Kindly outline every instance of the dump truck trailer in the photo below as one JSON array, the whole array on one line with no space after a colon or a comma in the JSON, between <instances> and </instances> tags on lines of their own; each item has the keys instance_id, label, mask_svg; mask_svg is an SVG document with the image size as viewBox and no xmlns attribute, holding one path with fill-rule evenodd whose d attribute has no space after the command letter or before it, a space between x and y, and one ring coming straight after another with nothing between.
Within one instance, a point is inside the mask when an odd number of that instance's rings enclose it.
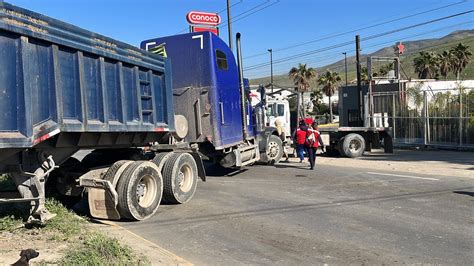
<instances>
[{"instance_id":1,"label":"dump truck trailer","mask_svg":"<svg viewBox=\"0 0 474 266\"><path fill-rule=\"evenodd\" d=\"M87 198L91 214L95 218L143 220L153 215L162 201L174 203L185 203L193 197L199 178L206 180L202 158L207 159L228 167L240 167L257 162L274 163L282 157L282 146L275 129L263 125L263 108L250 106L248 82L243 78L240 47L238 65L228 46L216 36L209 33L191 33L165 38L170 57L151 53L124 43L0 1L0 173L10 174L22 198L0 199L0 203L11 202L32 202L30 222L42 222L54 216L45 207L45 193L74 198ZM81 160L72 157L77 151L94 150ZM184 55L198 63L193 65L182 60Z\"/></svg>"},{"instance_id":2,"label":"dump truck trailer","mask_svg":"<svg viewBox=\"0 0 474 266\"><path fill-rule=\"evenodd\" d=\"M78 196L85 195L84 187L88 187L87 195L92 215L99 218L126 218L136 220L146 219L155 213L162 200L177 203L187 202L194 194L198 176L205 180L205 174L201 159L196 149L185 143L173 140L175 129L170 67L170 60L129 45L9 4L1 2L0 45L0 172L10 174L23 198L17 199L3 199L2 202L29 201L33 203L31 220L43 221L53 217L44 206L46 190L53 190L67 196ZM71 156L81 149L95 149L80 162Z\"/></svg>"}]
</instances>

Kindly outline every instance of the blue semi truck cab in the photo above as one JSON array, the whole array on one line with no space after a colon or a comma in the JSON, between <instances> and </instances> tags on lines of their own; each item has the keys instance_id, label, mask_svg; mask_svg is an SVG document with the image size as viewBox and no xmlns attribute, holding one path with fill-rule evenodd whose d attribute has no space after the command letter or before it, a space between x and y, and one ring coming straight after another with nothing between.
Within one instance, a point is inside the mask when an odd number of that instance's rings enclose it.
<instances>
[{"instance_id":1,"label":"blue semi truck cab","mask_svg":"<svg viewBox=\"0 0 474 266\"><path fill-rule=\"evenodd\" d=\"M181 140L190 143L198 143L200 152L206 157L219 163L224 166L244 166L258 161L271 163L280 161L283 153L282 143L273 127L264 127L262 116L264 106L257 106L252 108L250 101L250 89L247 80L242 77L242 60L236 60L232 51L224 41L214 34L209 32L197 32L158 38L143 41L140 46L143 50L152 50L156 47L160 47L162 52L171 60L172 85L174 114L181 118L175 120L176 128L188 128ZM238 44L238 55L242 53Z\"/></svg>"}]
</instances>

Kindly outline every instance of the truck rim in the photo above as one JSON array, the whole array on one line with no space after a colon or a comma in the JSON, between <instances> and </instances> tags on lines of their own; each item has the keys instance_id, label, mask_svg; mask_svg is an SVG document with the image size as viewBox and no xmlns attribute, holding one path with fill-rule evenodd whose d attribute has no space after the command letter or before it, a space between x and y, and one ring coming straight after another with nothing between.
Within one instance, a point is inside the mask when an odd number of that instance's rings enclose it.
<instances>
[{"instance_id":1,"label":"truck rim","mask_svg":"<svg viewBox=\"0 0 474 266\"><path fill-rule=\"evenodd\" d=\"M192 174L193 174L192 170L190 166L186 164L187 165L183 165L179 171L177 176L177 180L176 180L179 187L183 192L187 192L191 189L193 182L192 178L193 178Z\"/></svg>"},{"instance_id":2,"label":"truck rim","mask_svg":"<svg viewBox=\"0 0 474 266\"><path fill-rule=\"evenodd\" d=\"M279 151L279 147L278 143L272 141L268 143L268 149L267 153L268 157L273 159L274 158L277 156L278 156Z\"/></svg>"},{"instance_id":3,"label":"truck rim","mask_svg":"<svg viewBox=\"0 0 474 266\"><path fill-rule=\"evenodd\" d=\"M350 141L349 148L351 152L356 152L361 148L361 144L359 140L355 139L354 139Z\"/></svg>"},{"instance_id":4,"label":"truck rim","mask_svg":"<svg viewBox=\"0 0 474 266\"><path fill-rule=\"evenodd\" d=\"M139 205L144 208L148 207L152 204L154 199L154 195L156 192L156 188L155 184L154 179L151 175L147 175L143 177L142 178L137 187L137 200Z\"/></svg>"}]
</instances>

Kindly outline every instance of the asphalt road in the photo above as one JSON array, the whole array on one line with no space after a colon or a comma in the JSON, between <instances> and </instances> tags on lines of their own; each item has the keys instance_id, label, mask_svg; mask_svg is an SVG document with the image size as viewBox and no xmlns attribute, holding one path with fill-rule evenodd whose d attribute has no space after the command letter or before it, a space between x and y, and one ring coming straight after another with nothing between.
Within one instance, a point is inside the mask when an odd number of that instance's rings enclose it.
<instances>
[{"instance_id":1,"label":"asphalt road","mask_svg":"<svg viewBox=\"0 0 474 266\"><path fill-rule=\"evenodd\" d=\"M120 225L195 264L306 264L335 263L341 264L354 263L390 263L423 263L469 265L474 261L474 178L450 176L430 176L400 172L388 172L366 169L321 165L313 172L296 163L290 163L273 166L252 166L245 170L221 176L222 172L209 173L208 182L200 182L195 196L191 202L183 205L162 205L155 217L143 222L122 222Z\"/></svg>"}]
</instances>

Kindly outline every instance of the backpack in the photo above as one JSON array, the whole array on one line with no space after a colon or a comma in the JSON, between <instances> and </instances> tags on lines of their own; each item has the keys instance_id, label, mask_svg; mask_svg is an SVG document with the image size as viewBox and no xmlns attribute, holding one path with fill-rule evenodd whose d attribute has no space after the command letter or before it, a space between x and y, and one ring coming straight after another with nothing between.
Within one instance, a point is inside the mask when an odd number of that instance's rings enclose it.
<instances>
[{"instance_id":1,"label":"backpack","mask_svg":"<svg viewBox=\"0 0 474 266\"><path fill-rule=\"evenodd\" d=\"M305 146L313 147L315 143L315 137L313 132L308 130L306 131Z\"/></svg>"}]
</instances>

